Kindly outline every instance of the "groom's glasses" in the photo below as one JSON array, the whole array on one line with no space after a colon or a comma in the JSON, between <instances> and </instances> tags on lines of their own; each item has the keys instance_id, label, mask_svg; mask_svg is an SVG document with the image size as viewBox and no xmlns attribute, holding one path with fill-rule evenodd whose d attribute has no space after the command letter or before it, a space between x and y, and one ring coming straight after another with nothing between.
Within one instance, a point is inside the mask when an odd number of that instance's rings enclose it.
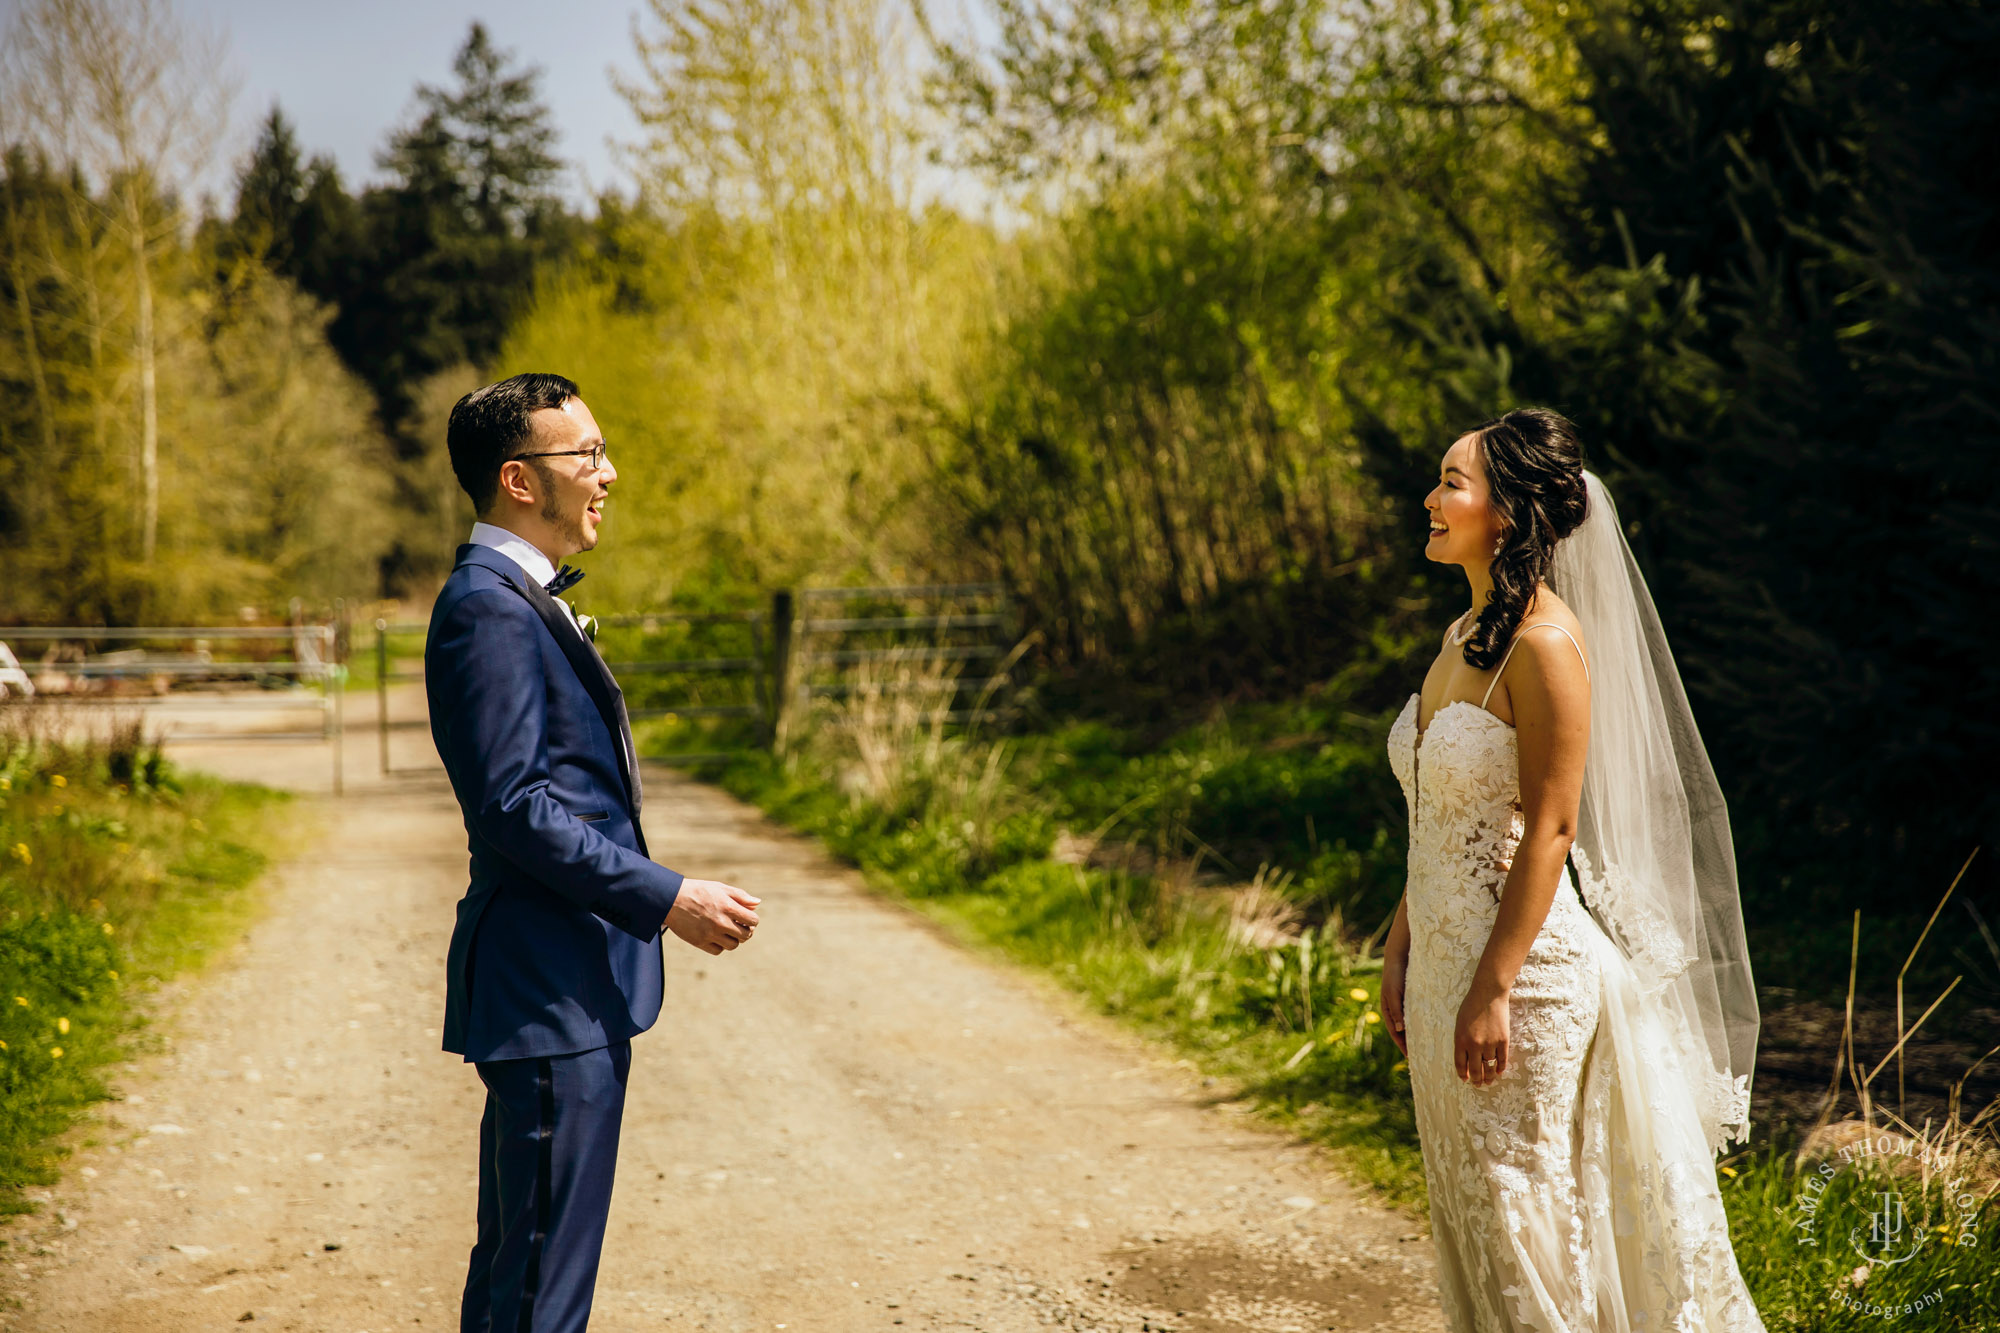
<instances>
[{"instance_id":1,"label":"groom's glasses","mask_svg":"<svg viewBox=\"0 0 2000 1333\"><path fill-rule=\"evenodd\" d=\"M534 452L512 456L521 459L571 456L588 457L590 470L602 470L606 457L606 444L601 441L591 448L562 451Z\"/></svg>"}]
</instances>

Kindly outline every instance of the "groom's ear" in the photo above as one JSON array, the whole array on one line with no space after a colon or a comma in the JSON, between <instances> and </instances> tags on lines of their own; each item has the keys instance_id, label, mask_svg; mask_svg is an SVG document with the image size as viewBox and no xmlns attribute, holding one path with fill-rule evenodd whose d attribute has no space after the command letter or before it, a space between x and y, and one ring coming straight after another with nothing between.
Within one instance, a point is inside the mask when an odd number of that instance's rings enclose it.
<instances>
[{"instance_id":1,"label":"groom's ear","mask_svg":"<svg viewBox=\"0 0 2000 1333\"><path fill-rule=\"evenodd\" d=\"M493 510L500 510L507 501L528 505L538 505L541 500L533 467L527 460L516 458L503 461L497 475Z\"/></svg>"}]
</instances>

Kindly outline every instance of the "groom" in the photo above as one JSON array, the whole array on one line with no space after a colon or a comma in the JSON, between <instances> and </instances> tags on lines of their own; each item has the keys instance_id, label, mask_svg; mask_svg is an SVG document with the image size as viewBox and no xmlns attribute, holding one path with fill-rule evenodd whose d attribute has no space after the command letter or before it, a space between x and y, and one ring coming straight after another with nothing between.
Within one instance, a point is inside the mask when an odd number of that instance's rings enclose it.
<instances>
[{"instance_id":1,"label":"groom","mask_svg":"<svg viewBox=\"0 0 2000 1333\"><path fill-rule=\"evenodd\" d=\"M587 1326L612 1187L632 1036L653 1026L663 1002L661 935L667 931L713 955L739 946L757 926L756 898L720 882L689 879L650 860L639 818L643 794L622 693L572 611L553 595L583 575L554 564L595 546L605 497L618 475L575 384L555 374L521 374L467 394L451 411L447 439L451 465L479 518L434 606L424 658L431 730L463 813L471 851L470 880L448 949L444 1048L474 1063L487 1092L481 1128L477 1234L462 1303L461 1333L571 1333Z\"/></svg>"}]
</instances>

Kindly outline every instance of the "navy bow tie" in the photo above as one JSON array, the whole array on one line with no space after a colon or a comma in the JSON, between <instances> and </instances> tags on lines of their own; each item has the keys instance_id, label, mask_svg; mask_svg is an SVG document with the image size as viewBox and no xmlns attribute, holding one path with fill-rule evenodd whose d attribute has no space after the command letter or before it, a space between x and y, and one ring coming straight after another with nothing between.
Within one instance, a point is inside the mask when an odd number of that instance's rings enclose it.
<instances>
[{"instance_id":1,"label":"navy bow tie","mask_svg":"<svg viewBox=\"0 0 2000 1333\"><path fill-rule=\"evenodd\" d=\"M558 596L584 577L584 572L564 564L553 578L544 585L545 591L552 596Z\"/></svg>"}]
</instances>

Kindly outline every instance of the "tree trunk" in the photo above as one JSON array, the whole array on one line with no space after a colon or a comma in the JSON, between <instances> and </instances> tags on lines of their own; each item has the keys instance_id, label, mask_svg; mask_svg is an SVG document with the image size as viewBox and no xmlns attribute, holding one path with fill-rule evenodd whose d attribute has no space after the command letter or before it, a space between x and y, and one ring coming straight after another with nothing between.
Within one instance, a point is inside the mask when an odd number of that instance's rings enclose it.
<instances>
[{"instance_id":1,"label":"tree trunk","mask_svg":"<svg viewBox=\"0 0 2000 1333\"><path fill-rule=\"evenodd\" d=\"M125 189L127 221L131 241L137 291L137 314L135 341L139 379L141 427L140 459L142 491L141 528L141 560L150 564L156 551L160 486L158 463L158 426L153 299L146 232L135 181L128 179Z\"/></svg>"}]
</instances>

